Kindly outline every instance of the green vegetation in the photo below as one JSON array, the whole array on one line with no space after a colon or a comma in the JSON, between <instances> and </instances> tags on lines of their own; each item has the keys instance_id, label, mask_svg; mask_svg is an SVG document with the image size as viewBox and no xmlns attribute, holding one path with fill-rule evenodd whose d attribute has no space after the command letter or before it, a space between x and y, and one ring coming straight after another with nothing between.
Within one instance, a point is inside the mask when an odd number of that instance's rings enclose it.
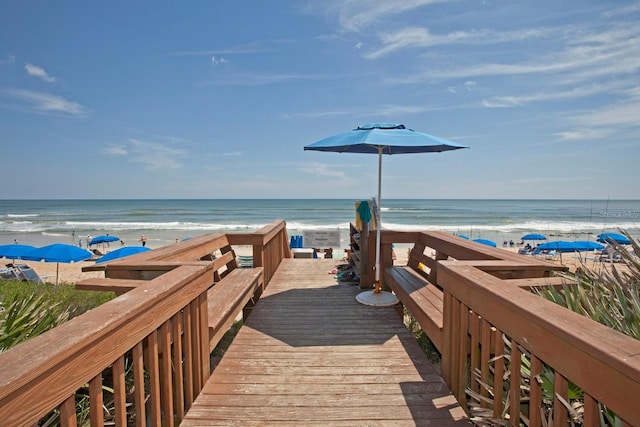
<instances>
[{"instance_id":1,"label":"green vegetation","mask_svg":"<svg viewBox=\"0 0 640 427\"><path fill-rule=\"evenodd\" d=\"M614 244L615 249L621 254L621 263L611 263L610 268L590 269L583 266L577 270L574 275L565 274L566 283L561 289L547 288L538 290L539 295L558 304L636 339L640 339L640 259L634 254L640 254L640 246L628 234L623 232L631 240L634 253L619 245Z\"/></svg>"},{"instance_id":2,"label":"green vegetation","mask_svg":"<svg viewBox=\"0 0 640 427\"><path fill-rule=\"evenodd\" d=\"M618 244L612 244L621 257L621 262L589 268L584 263L574 274L566 273L562 275L566 280L562 288L545 287L535 291L538 295L593 320L636 339L640 339L640 261L635 254L640 254L640 247L627 232L622 232L630 239L632 251ZM502 418L492 418L493 401L468 390L472 420L476 425L487 426L498 426L507 425L508 421L507 416L509 388L507 383L505 389ZM549 425L553 417L554 373L551 367L544 364L542 374L534 378L542 385L543 401L543 421ZM583 391L574 384L569 383L568 401L563 402L568 411L571 426L583 426ZM531 357L525 349L520 348L522 382L520 388L522 402L527 402L530 383L535 380L530 375ZM617 426L622 424L621 420L607 408L600 405L600 426ZM509 377L508 368L511 364L511 341L505 336L505 354L496 356L491 362L492 368L496 360L503 358L507 368L505 378ZM482 383L477 373L473 373L474 379L492 395L490 385ZM527 405L523 404L523 411L528 411ZM489 405L482 407L483 402Z\"/></svg>"},{"instance_id":3,"label":"green vegetation","mask_svg":"<svg viewBox=\"0 0 640 427\"><path fill-rule=\"evenodd\" d=\"M7 308L16 301L24 301L35 295L37 297L42 297L43 302L55 317L63 312L68 312L70 318L75 317L114 298L115 294L111 293L76 290L73 284L68 284L64 283L56 285L47 284L41 285L31 283L12 280L0 281L0 307Z\"/></svg>"}]
</instances>

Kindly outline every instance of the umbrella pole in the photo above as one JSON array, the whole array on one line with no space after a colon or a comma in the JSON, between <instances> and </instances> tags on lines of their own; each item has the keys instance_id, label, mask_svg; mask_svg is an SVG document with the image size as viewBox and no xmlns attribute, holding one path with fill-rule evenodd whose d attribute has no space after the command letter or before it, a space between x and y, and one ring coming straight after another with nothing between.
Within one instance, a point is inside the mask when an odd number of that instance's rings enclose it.
<instances>
[{"instance_id":1,"label":"umbrella pole","mask_svg":"<svg viewBox=\"0 0 640 427\"><path fill-rule=\"evenodd\" d=\"M380 293L381 289L380 278L380 260L381 238L381 187L382 165L382 147L377 148L379 152L378 161L378 182L377 195L376 212L377 216L376 233L376 250L375 273L375 294Z\"/></svg>"},{"instance_id":2,"label":"umbrella pole","mask_svg":"<svg viewBox=\"0 0 640 427\"><path fill-rule=\"evenodd\" d=\"M56 273L56 285L58 285L59 273L59 263L59 262L55 264L57 264Z\"/></svg>"},{"instance_id":3,"label":"umbrella pole","mask_svg":"<svg viewBox=\"0 0 640 427\"><path fill-rule=\"evenodd\" d=\"M356 296L356 300L362 304L372 306L386 307L396 305L399 301L397 297L392 293L381 290L380 273L381 231L381 219L380 215L381 209L381 187L382 165L382 153L383 147L378 147L378 152L379 156L378 163L378 190L376 208L377 217L376 232L376 252L375 275L375 289L362 292Z\"/></svg>"}]
</instances>

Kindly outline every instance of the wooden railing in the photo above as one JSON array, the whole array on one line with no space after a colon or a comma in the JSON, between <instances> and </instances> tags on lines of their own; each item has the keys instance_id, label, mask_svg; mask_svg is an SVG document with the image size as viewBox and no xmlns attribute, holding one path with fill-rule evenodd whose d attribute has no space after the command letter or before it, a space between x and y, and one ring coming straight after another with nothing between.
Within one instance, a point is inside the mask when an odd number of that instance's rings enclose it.
<instances>
[{"instance_id":1,"label":"wooden railing","mask_svg":"<svg viewBox=\"0 0 640 427\"><path fill-rule=\"evenodd\" d=\"M210 373L210 349L223 335L219 329L227 327L251 295L237 295L238 304L218 304L208 300L208 296L230 295L228 289L236 289L235 278L247 282L241 286L258 297L262 286L266 286L283 258L290 257L285 221L277 221L253 234L210 234L90 268L104 270L107 278L85 280L84 289L114 290L122 295L31 340L0 354L0 425L30 425L45 423L73 426L88 420L92 426L102 426L106 417L117 426L177 425L201 390ZM247 269L238 269L232 244L253 245L254 267L261 279L247 279ZM213 323L208 312L213 305L216 318ZM216 250L223 254L214 258Z\"/></svg>"},{"instance_id":2,"label":"wooden railing","mask_svg":"<svg viewBox=\"0 0 640 427\"><path fill-rule=\"evenodd\" d=\"M507 421L511 425L539 426L544 425L566 426L569 419L582 422L586 426L599 426L604 418L618 419L619 425L640 425L637 397L640 393L640 342L553 303L531 292L531 287L558 286L560 278L552 277L555 270L563 270L558 265L477 244L440 232L408 233L382 231L382 265L392 266L391 243L414 243L409 260L410 268L420 271L426 282L441 289L442 307L441 369L443 377L458 400L472 417ZM417 300L409 305L418 310L421 301ZM424 298L424 294L415 293L415 298ZM412 299L413 293L403 295Z\"/></svg>"},{"instance_id":3,"label":"wooden railing","mask_svg":"<svg viewBox=\"0 0 640 427\"><path fill-rule=\"evenodd\" d=\"M181 266L131 291L18 346L0 355L0 419L3 425L33 425L41 420L59 416L59 425L76 425L76 402L85 397L92 427L103 425L103 405L112 406L115 425L127 426L127 405L126 398L127 382L133 381L135 416L136 424L145 425L148 419L153 425L170 425L174 417L179 420L198 394L209 375L209 345L207 327L206 293L210 285L211 266ZM104 384L104 377L111 377L109 384ZM114 391L106 393L105 386Z\"/></svg>"},{"instance_id":4,"label":"wooden railing","mask_svg":"<svg viewBox=\"0 0 640 427\"><path fill-rule=\"evenodd\" d=\"M279 220L254 233L212 234L109 263L103 267L107 276L94 285L121 283L124 295L0 355L0 420L2 425L33 425L51 417L59 417L60 426L73 426L78 422L77 403L86 399L87 416L92 426L104 425L104 407L110 407L114 425L177 425L209 377L210 324L207 295L227 278L233 280L236 264L233 245L252 245L255 268L263 270L265 287L283 258L290 257L285 223ZM541 426L552 415L554 425L563 427L574 414L566 408L573 403L568 392L574 383L583 391L581 416L585 425L600 425L604 405L628 425L640 425L636 401L640 391L640 343L530 293L529 287L557 285L552 272L563 268L551 263L480 245L439 232L396 232L385 230L382 234L382 267L393 267L391 244L413 244L408 265L427 283L438 287L442 297L441 361L442 375L460 403L467 404L470 415L507 419L511 425ZM212 253L219 250L223 255L213 258ZM220 319L220 325L228 325L228 319Z\"/></svg>"}]
</instances>

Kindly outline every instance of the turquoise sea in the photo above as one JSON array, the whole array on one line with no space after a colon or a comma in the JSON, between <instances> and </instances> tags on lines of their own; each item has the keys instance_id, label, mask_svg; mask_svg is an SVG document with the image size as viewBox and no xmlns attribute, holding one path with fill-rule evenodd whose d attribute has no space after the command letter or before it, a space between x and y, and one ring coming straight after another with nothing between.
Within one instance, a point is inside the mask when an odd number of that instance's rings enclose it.
<instances>
[{"instance_id":1,"label":"turquoise sea","mask_svg":"<svg viewBox=\"0 0 640 427\"><path fill-rule=\"evenodd\" d=\"M355 200L345 199L226 199L222 200L0 200L0 244L18 242L38 246L51 243L77 243L90 235L112 234L119 237L129 245L139 244L139 237L144 234L150 247L160 247L173 242L205 233L251 231L278 219L286 220L289 236L310 229L340 229L343 246L347 247L349 223L355 220ZM500 247L504 241L517 240L524 234L532 232L545 234L549 240L595 240L595 236L604 231L628 230L635 238L640 237L640 200L475 200L383 199L381 216L383 227L398 230L438 230L496 241Z\"/></svg>"}]
</instances>

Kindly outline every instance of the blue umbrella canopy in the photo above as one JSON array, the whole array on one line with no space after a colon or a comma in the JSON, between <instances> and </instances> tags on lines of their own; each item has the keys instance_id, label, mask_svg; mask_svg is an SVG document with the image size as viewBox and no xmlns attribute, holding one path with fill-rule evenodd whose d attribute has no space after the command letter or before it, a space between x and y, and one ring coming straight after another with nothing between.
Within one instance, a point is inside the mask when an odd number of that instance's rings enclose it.
<instances>
[{"instance_id":1,"label":"blue umbrella canopy","mask_svg":"<svg viewBox=\"0 0 640 427\"><path fill-rule=\"evenodd\" d=\"M544 235L535 233L529 233L531 234L527 234L521 237L521 240L546 240L546 238Z\"/></svg>"},{"instance_id":2,"label":"blue umbrella canopy","mask_svg":"<svg viewBox=\"0 0 640 427\"><path fill-rule=\"evenodd\" d=\"M433 153L460 149L468 147L431 135L408 129L402 124L390 123L374 123L360 126L350 131L333 135L306 146L304 146L304 150L346 153L378 154L378 186L376 210L378 220L380 220L382 163L382 155L418 153ZM375 294L380 295L380 226L378 226L376 240L376 260L375 277L376 285ZM365 304L380 305L372 301L367 302L358 295L357 300ZM397 298L384 303L384 305L391 305L397 303Z\"/></svg>"},{"instance_id":3,"label":"blue umbrella canopy","mask_svg":"<svg viewBox=\"0 0 640 427\"><path fill-rule=\"evenodd\" d=\"M102 257L96 261L96 264L105 262L120 258L126 257L135 254L151 250L147 247L137 246L126 246L113 251L109 252Z\"/></svg>"},{"instance_id":4,"label":"blue umbrella canopy","mask_svg":"<svg viewBox=\"0 0 640 427\"><path fill-rule=\"evenodd\" d=\"M478 243L493 247L497 247L496 243L490 240L486 239L474 239L473 241Z\"/></svg>"},{"instance_id":5,"label":"blue umbrella canopy","mask_svg":"<svg viewBox=\"0 0 640 427\"><path fill-rule=\"evenodd\" d=\"M463 234L459 235L457 236L459 237L467 240L471 239L466 235L461 235Z\"/></svg>"},{"instance_id":6,"label":"blue umbrella canopy","mask_svg":"<svg viewBox=\"0 0 640 427\"><path fill-rule=\"evenodd\" d=\"M25 255L30 252L36 249L36 247L28 245L16 244L8 244L0 246L0 258L3 257L13 259L21 259Z\"/></svg>"},{"instance_id":7,"label":"blue umbrella canopy","mask_svg":"<svg viewBox=\"0 0 640 427\"><path fill-rule=\"evenodd\" d=\"M59 272L59 263L66 263L77 262L89 259L94 255L91 252L75 246L66 244L52 244L50 245L35 249L24 255L22 259L35 261L56 262L57 266L56 273L56 284L58 284Z\"/></svg>"},{"instance_id":8,"label":"blue umbrella canopy","mask_svg":"<svg viewBox=\"0 0 640 427\"><path fill-rule=\"evenodd\" d=\"M408 129L403 124L387 123L375 123L360 126L351 131L337 134L323 139L304 147L304 150L326 151L344 153L348 152L353 153L386 154L428 153L454 150L468 147L446 140L442 138Z\"/></svg>"},{"instance_id":9,"label":"blue umbrella canopy","mask_svg":"<svg viewBox=\"0 0 640 427\"><path fill-rule=\"evenodd\" d=\"M604 249L604 246L600 244L595 242L585 241L577 241L573 242L563 241L552 241L540 245L534 250L534 254L537 254L544 250L554 250L558 252L582 252L589 251L600 250Z\"/></svg>"},{"instance_id":10,"label":"blue umbrella canopy","mask_svg":"<svg viewBox=\"0 0 640 427\"><path fill-rule=\"evenodd\" d=\"M93 238L91 240L89 244L92 245L103 243L107 243L117 241L121 240L120 239L119 237L110 235L101 235Z\"/></svg>"},{"instance_id":11,"label":"blue umbrella canopy","mask_svg":"<svg viewBox=\"0 0 640 427\"><path fill-rule=\"evenodd\" d=\"M603 233L597 236L597 241L603 243L609 243L614 242L623 245L627 245L632 243L626 236L618 233L608 232L607 233Z\"/></svg>"},{"instance_id":12,"label":"blue umbrella canopy","mask_svg":"<svg viewBox=\"0 0 640 427\"><path fill-rule=\"evenodd\" d=\"M86 250L73 245L63 244L54 244L35 249L29 252L22 257L22 259L35 261L39 261L63 263L77 262L89 259L93 254Z\"/></svg>"}]
</instances>

